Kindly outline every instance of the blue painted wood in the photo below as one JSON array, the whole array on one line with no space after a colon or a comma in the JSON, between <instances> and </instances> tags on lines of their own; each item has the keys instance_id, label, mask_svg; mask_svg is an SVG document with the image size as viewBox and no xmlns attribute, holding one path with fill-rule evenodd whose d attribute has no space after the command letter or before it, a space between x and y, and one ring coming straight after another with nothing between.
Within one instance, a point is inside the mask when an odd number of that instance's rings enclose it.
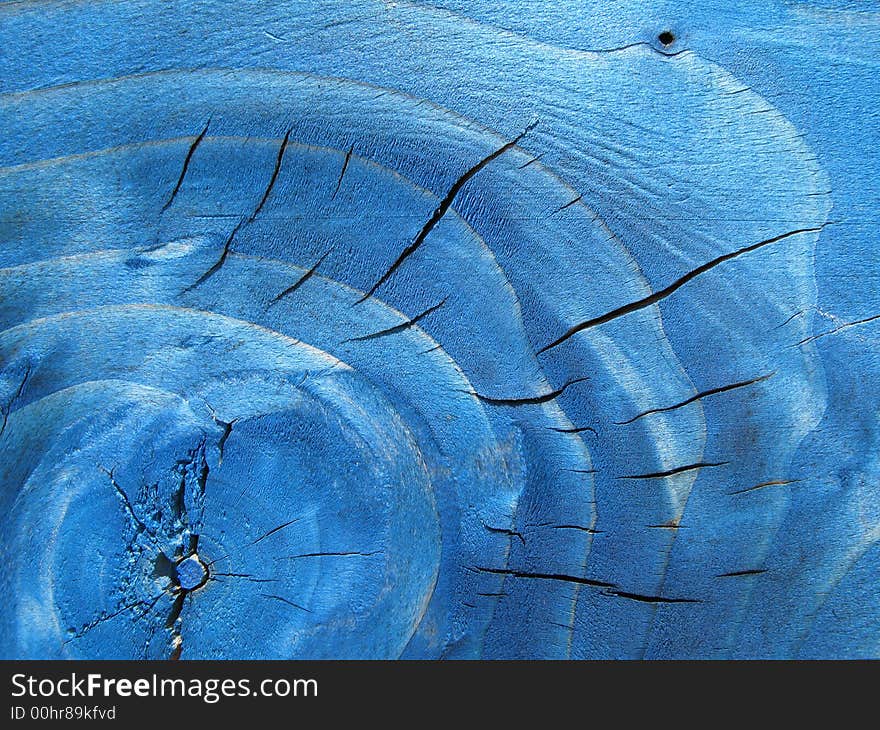
<instances>
[{"instance_id":1,"label":"blue painted wood","mask_svg":"<svg viewBox=\"0 0 880 730\"><path fill-rule=\"evenodd\" d=\"M876 657L880 648L877 461L878 165L880 3L833 0L713 6L692 2L395 2L166 3L135 1L0 3L0 407L0 536L3 548L0 654L5 657L222 658L347 657L467 658Z\"/></svg>"}]
</instances>

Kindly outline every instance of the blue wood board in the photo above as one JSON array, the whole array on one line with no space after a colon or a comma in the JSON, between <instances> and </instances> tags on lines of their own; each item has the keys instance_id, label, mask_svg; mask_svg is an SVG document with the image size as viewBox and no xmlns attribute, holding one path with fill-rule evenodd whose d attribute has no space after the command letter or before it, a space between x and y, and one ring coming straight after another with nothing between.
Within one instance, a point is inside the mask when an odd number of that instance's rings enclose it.
<instances>
[{"instance_id":1,"label":"blue wood board","mask_svg":"<svg viewBox=\"0 0 880 730\"><path fill-rule=\"evenodd\" d=\"M878 423L880 3L874 1L630 2L164 2L0 2L0 590L0 656L8 658L855 658L880 656L880 427Z\"/></svg>"}]
</instances>

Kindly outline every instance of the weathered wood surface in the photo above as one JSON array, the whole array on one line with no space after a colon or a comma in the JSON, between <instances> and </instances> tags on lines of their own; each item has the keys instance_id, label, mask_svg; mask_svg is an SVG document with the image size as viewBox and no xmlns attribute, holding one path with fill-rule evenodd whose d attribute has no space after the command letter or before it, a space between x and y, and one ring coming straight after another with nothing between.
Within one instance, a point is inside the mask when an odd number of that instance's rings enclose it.
<instances>
[{"instance_id":1,"label":"weathered wood surface","mask_svg":"<svg viewBox=\"0 0 880 730\"><path fill-rule=\"evenodd\" d=\"M877 317L880 311L877 209L880 6L875 2L643 2L7 2L0 5L0 342L2 594L0 653L6 657L866 657L880 654ZM195 551L209 570L203 587L197 564L173 565Z\"/></svg>"}]
</instances>

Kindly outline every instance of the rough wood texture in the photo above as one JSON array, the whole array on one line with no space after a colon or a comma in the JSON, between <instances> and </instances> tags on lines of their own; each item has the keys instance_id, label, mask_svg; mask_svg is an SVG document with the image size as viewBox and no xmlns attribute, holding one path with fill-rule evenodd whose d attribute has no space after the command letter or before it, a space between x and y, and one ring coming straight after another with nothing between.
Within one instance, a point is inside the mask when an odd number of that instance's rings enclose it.
<instances>
[{"instance_id":1,"label":"rough wood texture","mask_svg":"<svg viewBox=\"0 0 880 730\"><path fill-rule=\"evenodd\" d=\"M880 654L880 520L877 338L880 4L839 0L707 5L691 0L649 2L136 2L8 2L0 4L0 505L2 546L0 652L4 657L574 657L866 657Z\"/></svg>"}]
</instances>

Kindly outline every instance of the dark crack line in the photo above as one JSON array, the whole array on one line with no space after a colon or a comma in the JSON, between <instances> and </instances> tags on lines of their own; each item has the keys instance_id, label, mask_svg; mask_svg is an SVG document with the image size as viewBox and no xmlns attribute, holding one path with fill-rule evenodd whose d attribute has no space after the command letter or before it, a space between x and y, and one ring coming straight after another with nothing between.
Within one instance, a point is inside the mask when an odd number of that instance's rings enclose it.
<instances>
[{"instance_id":1,"label":"dark crack line","mask_svg":"<svg viewBox=\"0 0 880 730\"><path fill-rule=\"evenodd\" d=\"M684 407L701 399L707 397L741 388L764 381L776 374L774 370L774 372L748 380L714 388L703 391L685 400L670 406L649 409L627 420L618 422L614 425L628 425L648 415L672 411Z\"/></svg>"},{"instance_id":2,"label":"dark crack line","mask_svg":"<svg viewBox=\"0 0 880 730\"><path fill-rule=\"evenodd\" d=\"M225 240L220 256L214 264L192 284L184 289L183 294L193 290L202 284L214 275L224 264L230 252L233 241L238 233L244 226L247 222L247 218L241 217L239 221L232 231Z\"/></svg>"},{"instance_id":3,"label":"dark crack line","mask_svg":"<svg viewBox=\"0 0 880 730\"><path fill-rule=\"evenodd\" d=\"M172 508L176 516L185 526L185 532L189 531L189 544L180 546L181 557L188 549L188 554L193 554L197 552L200 535L194 531L198 526L197 521L191 520L187 510L186 499L186 492L189 485L189 468L192 468L196 483L193 493L194 506L198 509L203 508L203 502L210 470L205 453L205 448L207 441L207 435L203 435L198 444L193 449L189 451L185 459L179 459L176 464L180 477L180 481L175 492Z\"/></svg>"},{"instance_id":4,"label":"dark crack line","mask_svg":"<svg viewBox=\"0 0 880 730\"><path fill-rule=\"evenodd\" d=\"M399 333L408 330L439 309L446 303L448 297L442 300L438 303L400 324L366 335L347 339L342 341L342 344L353 342L358 342L371 340Z\"/></svg>"},{"instance_id":5,"label":"dark crack line","mask_svg":"<svg viewBox=\"0 0 880 730\"><path fill-rule=\"evenodd\" d=\"M797 343L797 346L801 346L809 343L826 336L832 335L858 325L865 324L880 319L880 313L866 318L845 323L837 327L827 331L813 335L804 339Z\"/></svg>"},{"instance_id":6,"label":"dark crack line","mask_svg":"<svg viewBox=\"0 0 880 730\"><path fill-rule=\"evenodd\" d=\"M604 592L604 595L614 596L644 603L657 604L692 603L704 603L699 599L655 596L632 593L615 589Z\"/></svg>"},{"instance_id":7,"label":"dark crack line","mask_svg":"<svg viewBox=\"0 0 880 730\"><path fill-rule=\"evenodd\" d=\"M371 297L397 270L409 256L413 254L424 242L427 237L449 209L463 186L475 175L494 160L518 144L538 123L534 122L526 127L524 131L512 140L503 145L471 167L455 181L411 243L406 247L386 271L366 293L356 303L360 303Z\"/></svg>"},{"instance_id":8,"label":"dark crack line","mask_svg":"<svg viewBox=\"0 0 880 730\"><path fill-rule=\"evenodd\" d=\"M738 577L759 575L769 572L765 569L750 569L746 570L735 571L721 574L716 576L717 578Z\"/></svg>"},{"instance_id":9,"label":"dark crack line","mask_svg":"<svg viewBox=\"0 0 880 730\"><path fill-rule=\"evenodd\" d=\"M524 169L528 167L534 163L540 160L544 155L544 153L542 153L533 157L529 160L523 164L518 167L518 169Z\"/></svg>"},{"instance_id":10,"label":"dark crack line","mask_svg":"<svg viewBox=\"0 0 880 730\"><path fill-rule=\"evenodd\" d=\"M625 45L609 48L582 49L583 52L597 54L609 54L616 53L637 47L646 47L650 50L666 58L673 58L677 56L688 52L689 49L682 49L678 51L666 51L658 48L649 41L636 41Z\"/></svg>"},{"instance_id":11,"label":"dark crack line","mask_svg":"<svg viewBox=\"0 0 880 730\"><path fill-rule=\"evenodd\" d=\"M214 573L212 577L224 577L241 578L254 583L263 583L278 582L278 579L263 578L259 578L250 574L232 573Z\"/></svg>"},{"instance_id":12,"label":"dark crack line","mask_svg":"<svg viewBox=\"0 0 880 730\"><path fill-rule=\"evenodd\" d=\"M289 128L286 133L280 145L272 173L261 199L248 220L248 223L253 222L261 211L268 199L273 189L280 171L285 153L287 149L292 128Z\"/></svg>"},{"instance_id":13,"label":"dark crack line","mask_svg":"<svg viewBox=\"0 0 880 730\"><path fill-rule=\"evenodd\" d=\"M587 426L583 427L564 428L552 427L547 427L552 431L565 434L577 434L585 432L589 432L594 435L598 435L597 431L594 428Z\"/></svg>"},{"instance_id":14,"label":"dark crack line","mask_svg":"<svg viewBox=\"0 0 880 730\"><path fill-rule=\"evenodd\" d=\"M208 120L202 130L190 146L184 160L180 174L169 198L161 209L163 213L171 206L182 185L192 158L196 150L205 137L211 122L211 117L209 116Z\"/></svg>"},{"instance_id":15,"label":"dark crack line","mask_svg":"<svg viewBox=\"0 0 880 730\"><path fill-rule=\"evenodd\" d=\"M572 327L556 340L538 350L536 354L539 355L563 343L576 334L587 329L604 324L618 318L653 305L669 296L683 286L702 274L707 272L725 262L745 254L796 235L807 233L820 232L828 223L821 226L793 230L719 256L701 265L682 276L666 287L641 299L616 308L604 314L580 323Z\"/></svg>"},{"instance_id":16,"label":"dark crack line","mask_svg":"<svg viewBox=\"0 0 880 730\"><path fill-rule=\"evenodd\" d=\"M275 184L283 162L284 155L288 146L290 135L293 129L288 129L280 145L271 176L259 202L249 217L240 217L239 221L226 240L219 258L196 282L184 289L182 293L187 293L204 283L222 267L232 249L232 244L236 236L241 229L255 220L270 196Z\"/></svg>"},{"instance_id":17,"label":"dark crack line","mask_svg":"<svg viewBox=\"0 0 880 730\"><path fill-rule=\"evenodd\" d=\"M188 593L186 589L181 588L177 594L166 621L165 628L168 629L172 629L180 616L185 598Z\"/></svg>"},{"instance_id":18,"label":"dark crack line","mask_svg":"<svg viewBox=\"0 0 880 730\"><path fill-rule=\"evenodd\" d=\"M491 405L504 406L537 405L544 404L553 400L563 394L568 387L577 383L589 380L589 377L581 377L569 381L560 388L545 394L531 397L515 398L495 398L484 395L474 391L460 391L474 396L480 400Z\"/></svg>"},{"instance_id":19,"label":"dark crack line","mask_svg":"<svg viewBox=\"0 0 880 730\"><path fill-rule=\"evenodd\" d=\"M508 569L478 567L474 569L479 572L483 572L492 574L505 575L517 578L567 582L587 586L602 588L616 588L615 584L602 581L563 574L528 572Z\"/></svg>"},{"instance_id":20,"label":"dark crack line","mask_svg":"<svg viewBox=\"0 0 880 730\"><path fill-rule=\"evenodd\" d=\"M306 608L283 597L277 595L271 594L259 594L264 598L276 600L308 613L313 613L312 611Z\"/></svg>"},{"instance_id":21,"label":"dark crack line","mask_svg":"<svg viewBox=\"0 0 880 730\"><path fill-rule=\"evenodd\" d=\"M145 600L141 599L132 603L123 606L111 613L102 615L85 625L73 636L61 642L66 644L74 640L82 638L84 635L99 625L116 617L127 611L149 603L147 612L151 609L163 594L158 594L160 595L153 599L151 604L149 599ZM146 614L142 613L141 616Z\"/></svg>"},{"instance_id":22,"label":"dark crack line","mask_svg":"<svg viewBox=\"0 0 880 730\"><path fill-rule=\"evenodd\" d=\"M316 552L285 556L280 556L275 560L292 560L304 558L325 557L367 557L379 554L383 551L359 552L352 551L348 552Z\"/></svg>"},{"instance_id":23,"label":"dark crack line","mask_svg":"<svg viewBox=\"0 0 880 730\"><path fill-rule=\"evenodd\" d=\"M0 412L0 436L2 436L7 425L8 417L11 412L12 406L21 395L29 378L31 371L30 366L26 366L24 375L15 392Z\"/></svg>"},{"instance_id":24,"label":"dark crack line","mask_svg":"<svg viewBox=\"0 0 880 730\"><path fill-rule=\"evenodd\" d=\"M787 480L782 479L778 480L772 480L763 482L748 488L728 493L732 496L735 495L743 494L762 489L767 487L789 485L801 480L795 479Z\"/></svg>"},{"instance_id":25,"label":"dark crack line","mask_svg":"<svg viewBox=\"0 0 880 730\"><path fill-rule=\"evenodd\" d=\"M598 54L604 54L615 53L637 47L644 46L653 49L653 47L648 41L639 41L615 47L605 48L583 49L583 52Z\"/></svg>"},{"instance_id":26,"label":"dark crack line","mask_svg":"<svg viewBox=\"0 0 880 730\"><path fill-rule=\"evenodd\" d=\"M524 547L526 545L526 541L522 533L511 529L494 527L483 522L483 525L486 530L492 533L503 534L509 537L517 537L521 542Z\"/></svg>"},{"instance_id":27,"label":"dark crack line","mask_svg":"<svg viewBox=\"0 0 880 730\"><path fill-rule=\"evenodd\" d=\"M579 202L583 200L583 195L578 195L577 197L570 201L558 207L553 211L551 212L551 216L563 211Z\"/></svg>"},{"instance_id":28,"label":"dark crack line","mask_svg":"<svg viewBox=\"0 0 880 730\"><path fill-rule=\"evenodd\" d=\"M675 475L681 473L708 467L716 467L730 464L726 462L699 462L692 464L678 467L665 471L636 475L627 475L616 477L619 479L646 479L663 478Z\"/></svg>"},{"instance_id":29,"label":"dark crack line","mask_svg":"<svg viewBox=\"0 0 880 730\"><path fill-rule=\"evenodd\" d=\"M579 525L569 524L564 524L562 525L547 525L553 529L560 529L575 530L583 532L587 534L594 535L604 534L603 532L595 529Z\"/></svg>"},{"instance_id":30,"label":"dark crack line","mask_svg":"<svg viewBox=\"0 0 880 730\"><path fill-rule=\"evenodd\" d=\"M282 299L292 294L296 291L315 274L319 267L331 252L332 248L320 257L311 268L307 271L295 282L273 298L270 302L267 308L273 306Z\"/></svg>"},{"instance_id":31,"label":"dark crack line","mask_svg":"<svg viewBox=\"0 0 880 730\"><path fill-rule=\"evenodd\" d=\"M225 445L230 435L235 424L239 420L236 418L228 422L221 419L217 416L215 411L211 405L206 402L207 407L215 424L221 427L223 431L217 443L218 451L218 465L222 464Z\"/></svg>"},{"instance_id":32,"label":"dark crack line","mask_svg":"<svg viewBox=\"0 0 880 730\"><path fill-rule=\"evenodd\" d=\"M218 465L222 464L225 445L232 432L234 425L238 419L234 419L229 422L218 422L218 425L222 425L223 431L218 441Z\"/></svg>"},{"instance_id":33,"label":"dark crack line","mask_svg":"<svg viewBox=\"0 0 880 730\"><path fill-rule=\"evenodd\" d=\"M270 530L249 544L252 546L257 544L274 534L300 521L303 517L297 517Z\"/></svg>"},{"instance_id":34,"label":"dark crack line","mask_svg":"<svg viewBox=\"0 0 880 730\"><path fill-rule=\"evenodd\" d=\"M334 191L331 197L332 201L336 196L339 191L354 149L353 143L346 153Z\"/></svg>"},{"instance_id":35,"label":"dark crack line","mask_svg":"<svg viewBox=\"0 0 880 730\"><path fill-rule=\"evenodd\" d=\"M151 612L158 602L163 596L168 594L164 592L159 594L149 601L149 605L137 616L135 620L139 620ZM142 603L146 604L148 602L143 600Z\"/></svg>"},{"instance_id":36,"label":"dark crack line","mask_svg":"<svg viewBox=\"0 0 880 730\"><path fill-rule=\"evenodd\" d=\"M205 440L203 439L196 450L194 458L200 461L199 468L196 475L197 487L197 491L193 498L197 507L203 507L203 502L210 470L205 454ZM187 514L187 525L191 531L189 544L189 553L194 555L197 551L200 534L192 532L193 528L197 526L195 522L190 523L189 514Z\"/></svg>"},{"instance_id":37,"label":"dark crack line","mask_svg":"<svg viewBox=\"0 0 880 730\"><path fill-rule=\"evenodd\" d=\"M796 318L805 314L806 310L800 310L786 319L782 324L776 326L774 329L780 329L788 324Z\"/></svg>"},{"instance_id":38,"label":"dark crack line","mask_svg":"<svg viewBox=\"0 0 880 730\"><path fill-rule=\"evenodd\" d=\"M120 498L129 517L137 526L143 532L158 546L158 538L153 532L137 515L132 504L127 495L115 479L114 474L115 468L109 470L98 464L98 468L107 475L110 482L117 494Z\"/></svg>"}]
</instances>

